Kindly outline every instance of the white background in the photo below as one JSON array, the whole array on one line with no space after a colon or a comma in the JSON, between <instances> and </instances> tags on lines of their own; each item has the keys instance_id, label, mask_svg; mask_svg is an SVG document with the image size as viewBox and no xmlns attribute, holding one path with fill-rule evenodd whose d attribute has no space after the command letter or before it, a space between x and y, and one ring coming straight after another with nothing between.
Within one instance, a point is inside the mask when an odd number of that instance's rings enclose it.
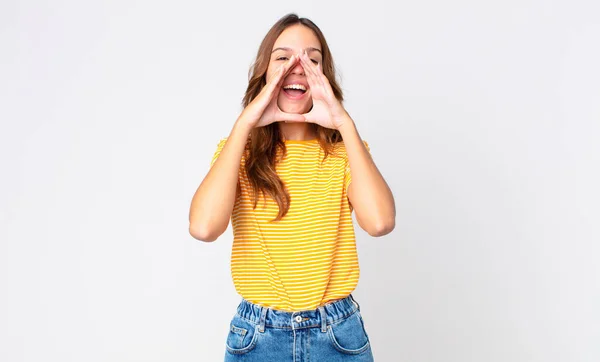
<instances>
[{"instance_id":1,"label":"white background","mask_svg":"<svg viewBox=\"0 0 600 362\"><path fill-rule=\"evenodd\" d=\"M385 2L372 0L362 6L320 1L281 2L13 1L0 4L0 361L222 361L228 324L239 301L229 274L231 228L213 244L197 241L187 233L190 199L207 171L219 139L228 135L240 109L249 67L264 35L275 21L290 11L314 20L323 31L332 49L346 97L346 106L396 197L397 228L385 237L371 238L356 225L362 276L354 296L359 300L376 361L445 362L572 362L600 360L600 148L600 5L595 1L453 1Z\"/></svg>"}]
</instances>

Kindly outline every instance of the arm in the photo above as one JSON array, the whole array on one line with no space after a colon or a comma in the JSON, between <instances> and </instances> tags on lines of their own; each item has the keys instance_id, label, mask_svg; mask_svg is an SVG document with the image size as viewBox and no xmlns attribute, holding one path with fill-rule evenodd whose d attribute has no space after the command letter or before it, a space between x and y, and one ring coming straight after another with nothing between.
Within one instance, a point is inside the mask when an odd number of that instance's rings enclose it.
<instances>
[{"instance_id":1,"label":"arm","mask_svg":"<svg viewBox=\"0 0 600 362\"><path fill-rule=\"evenodd\" d=\"M195 193L192 200L189 215L189 232L195 239L211 242L215 240L227 229L232 213L237 193L238 177L241 160L250 131L256 127L263 127L278 121L305 121L305 117L299 114L282 112L277 105L277 99L283 81L299 60L296 56L292 56L287 62L279 66L273 75L267 79L267 83L256 97L246 106L237 120L221 152Z\"/></svg>"},{"instance_id":2,"label":"arm","mask_svg":"<svg viewBox=\"0 0 600 362\"><path fill-rule=\"evenodd\" d=\"M351 175L351 181L347 191L348 198L355 212L357 222L362 229L372 236L382 236L391 232L395 226L395 204L392 192L379 171L360 137L353 120L346 114L342 126L339 130L343 138L350 167Z\"/></svg>"},{"instance_id":3,"label":"arm","mask_svg":"<svg viewBox=\"0 0 600 362\"><path fill-rule=\"evenodd\" d=\"M194 194L191 204L189 215L189 232L195 238L202 241L211 242L217 239L227 228L231 217L236 196L240 163L248 136L252 126L238 119L218 157Z\"/></svg>"},{"instance_id":4,"label":"arm","mask_svg":"<svg viewBox=\"0 0 600 362\"><path fill-rule=\"evenodd\" d=\"M313 107L308 113L304 114L307 122L316 123L324 127L339 130L343 138L350 167L350 183L347 190L348 199L354 210L359 226L372 236L382 236L392 231L395 226L395 206L393 196L390 189L377 168L359 135L354 123L339 100L335 96L328 80L323 73L321 62L318 66L311 62L305 50L300 58L306 74L313 100Z\"/></svg>"}]
</instances>

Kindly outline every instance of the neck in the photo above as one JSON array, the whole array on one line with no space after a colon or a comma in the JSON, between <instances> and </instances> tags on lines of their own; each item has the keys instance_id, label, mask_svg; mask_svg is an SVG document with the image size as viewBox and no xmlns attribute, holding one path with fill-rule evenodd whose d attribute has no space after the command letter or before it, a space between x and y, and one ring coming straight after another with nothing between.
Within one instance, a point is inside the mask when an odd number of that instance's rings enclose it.
<instances>
[{"instance_id":1,"label":"neck","mask_svg":"<svg viewBox=\"0 0 600 362\"><path fill-rule=\"evenodd\" d=\"M316 138L316 132L314 127L309 123L283 122L279 122L280 132L282 133L284 140L310 140Z\"/></svg>"}]
</instances>

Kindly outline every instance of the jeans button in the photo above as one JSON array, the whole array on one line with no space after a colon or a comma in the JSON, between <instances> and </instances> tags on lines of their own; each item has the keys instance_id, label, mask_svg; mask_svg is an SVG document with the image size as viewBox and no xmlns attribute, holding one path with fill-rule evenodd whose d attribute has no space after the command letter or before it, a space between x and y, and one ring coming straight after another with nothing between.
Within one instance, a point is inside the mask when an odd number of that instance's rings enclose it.
<instances>
[{"instance_id":1,"label":"jeans button","mask_svg":"<svg viewBox=\"0 0 600 362\"><path fill-rule=\"evenodd\" d=\"M302 317L299 315L298 314L295 318L296 322L300 323L302 321Z\"/></svg>"}]
</instances>

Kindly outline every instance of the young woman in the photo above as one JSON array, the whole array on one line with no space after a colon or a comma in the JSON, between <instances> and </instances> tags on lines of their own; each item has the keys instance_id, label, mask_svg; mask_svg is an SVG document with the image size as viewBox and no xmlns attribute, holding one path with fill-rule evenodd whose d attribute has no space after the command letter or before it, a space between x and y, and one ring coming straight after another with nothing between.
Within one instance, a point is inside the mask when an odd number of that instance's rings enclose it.
<instances>
[{"instance_id":1,"label":"young woman","mask_svg":"<svg viewBox=\"0 0 600 362\"><path fill-rule=\"evenodd\" d=\"M211 162L211 168L194 195L190 211L190 234L198 240L213 242L225 231L231 218L234 237L231 258L231 271L236 290L242 298L232 319L226 341L225 361L373 361L373 356L359 305L351 295L359 280L359 267L351 212L354 211L358 225L372 236L385 235L393 230L395 223L395 207L392 192L372 160L367 142L361 140L354 122L342 105L343 94L336 80L333 58L321 30L309 19L288 14L275 23L263 40L251 71L242 111L228 137L220 140Z\"/></svg>"}]
</instances>

